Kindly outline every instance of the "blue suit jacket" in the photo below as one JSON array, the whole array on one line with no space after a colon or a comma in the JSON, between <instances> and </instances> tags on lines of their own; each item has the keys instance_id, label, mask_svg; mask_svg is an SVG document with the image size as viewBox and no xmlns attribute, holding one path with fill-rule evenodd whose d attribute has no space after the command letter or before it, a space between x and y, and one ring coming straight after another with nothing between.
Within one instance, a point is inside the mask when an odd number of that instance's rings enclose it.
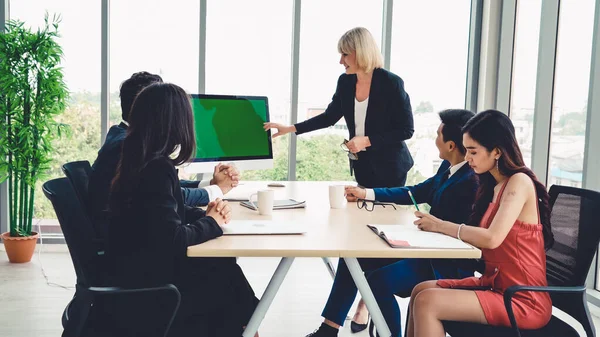
<instances>
[{"instance_id":1,"label":"blue suit jacket","mask_svg":"<svg viewBox=\"0 0 600 337\"><path fill-rule=\"evenodd\" d=\"M120 159L122 146L127 133L127 124L121 123L118 125L112 126L108 133L104 144L98 153L98 157L92 166L92 170L89 182L89 191L93 217L99 221L98 226L104 227L103 223L105 218L104 212L107 208L111 184L112 180L116 174L116 170ZM206 205L209 201L208 193L205 189L193 188L198 186L198 182L190 181L181 181L183 198L185 205L192 206ZM106 233L106 228L97 228L98 234L104 236Z\"/></svg>"},{"instance_id":2,"label":"blue suit jacket","mask_svg":"<svg viewBox=\"0 0 600 337\"><path fill-rule=\"evenodd\" d=\"M374 189L376 200L386 202L392 202L411 206L412 202L408 194L407 189L411 191L417 203L427 203L431 206L430 214L447 221L460 224L467 224L474 204L476 192L479 184L477 176L468 164L464 164L461 168L445 181L443 179L450 166L449 161L444 161L434 176L417 185L408 187L378 188ZM434 260L434 268L438 278L460 278L473 275L473 271L480 266L468 260ZM477 226L479 224L469 224Z\"/></svg>"},{"instance_id":3,"label":"blue suit jacket","mask_svg":"<svg viewBox=\"0 0 600 337\"><path fill-rule=\"evenodd\" d=\"M468 164L464 165L443 183L442 181L451 164L447 161L443 161L436 174L419 184L408 187L380 188L374 189L376 200L386 202L393 202L397 204L410 205L413 204L406 190L410 189L417 203L428 203L431 207L430 214L447 221L458 223L467 223L471 214L476 192L478 187L478 178Z\"/></svg>"}]
</instances>

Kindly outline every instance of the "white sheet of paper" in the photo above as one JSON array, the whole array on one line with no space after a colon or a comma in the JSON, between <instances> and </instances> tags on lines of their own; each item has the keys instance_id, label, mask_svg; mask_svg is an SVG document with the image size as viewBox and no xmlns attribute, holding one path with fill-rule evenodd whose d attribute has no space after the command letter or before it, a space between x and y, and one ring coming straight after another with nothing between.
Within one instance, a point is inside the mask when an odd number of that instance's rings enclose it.
<instances>
[{"instance_id":1,"label":"white sheet of paper","mask_svg":"<svg viewBox=\"0 0 600 337\"><path fill-rule=\"evenodd\" d=\"M383 231L388 240L406 241L412 248L428 248L451 249L469 249L474 248L470 245L457 239L444 234L424 231L420 230L414 224L406 225L369 224L371 226L375 226L380 232Z\"/></svg>"},{"instance_id":2,"label":"white sheet of paper","mask_svg":"<svg viewBox=\"0 0 600 337\"><path fill-rule=\"evenodd\" d=\"M271 220L233 220L229 223L222 226L224 235L262 234L266 235L269 234L301 234L306 233L307 225L297 224L293 224L273 221Z\"/></svg>"}]
</instances>

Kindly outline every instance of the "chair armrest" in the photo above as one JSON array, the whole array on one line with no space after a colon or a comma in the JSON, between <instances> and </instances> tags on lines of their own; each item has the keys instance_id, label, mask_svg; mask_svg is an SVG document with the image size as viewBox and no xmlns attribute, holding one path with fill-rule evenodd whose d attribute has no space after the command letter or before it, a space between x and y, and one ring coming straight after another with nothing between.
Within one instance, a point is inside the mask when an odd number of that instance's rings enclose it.
<instances>
[{"instance_id":1,"label":"chair armrest","mask_svg":"<svg viewBox=\"0 0 600 337\"><path fill-rule=\"evenodd\" d=\"M560 293L577 293L586 292L586 286L567 287L545 286L527 286L515 285L517 286L512 286L506 289L504 293L504 304L508 314L511 325L514 330L517 337L521 337L520 331L517 326L512 307L512 299L514 295L518 292L527 291L537 292Z\"/></svg>"},{"instance_id":2,"label":"chair armrest","mask_svg":"<svg viewBox=\"0 0 600 337\"><path fill-rule=\"evenodd\" d=\"M174 285L170 284L160 286L147 288L133 288L111 287L90 287L86 289L95 295L123 294L134 293L152 292L161 291L166 291L173 292L177 299L178 304L181 296L178 290Z\"/></svg>"},{"instance_id":3,"label":"chair armrest","mask_svg":"<svg viewBox=\"0 0 600 337\"><path fill-rule=\"evenodd\" d=\"M64 337L80 336L89 313L90 308L94 302L94 297L96 296L144 293L150 293L163 291L166 292L171 293L175 300L175 304L171 315L166 326L165 335L167 334L175 318L177 312L180 305L181 297L179 290L172 284L166 284L166 285L144 288L101 287L89 287L77 286L79 293L81 303L81 307L77 309L78 319L73 320L69 318L66 323Z\"/></svg>"}]
</instances>

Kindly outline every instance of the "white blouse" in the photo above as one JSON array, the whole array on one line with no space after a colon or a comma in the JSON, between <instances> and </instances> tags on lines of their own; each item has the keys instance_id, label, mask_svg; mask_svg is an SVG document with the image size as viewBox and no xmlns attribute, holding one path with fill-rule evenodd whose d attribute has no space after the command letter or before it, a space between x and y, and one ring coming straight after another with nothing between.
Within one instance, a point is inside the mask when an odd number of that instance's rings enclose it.
<instances>
[{"instance_id":1,"label":"white blouse","mask_svg":"<svg viewBox=\"0 0 600 337\"><path fill-rule=\"evenodd\" d=\"M364 101L360 102L355 98L355 136L365 136L365 123L368 104L369 98L367 97Z\"/></svg>"}]
</instances>

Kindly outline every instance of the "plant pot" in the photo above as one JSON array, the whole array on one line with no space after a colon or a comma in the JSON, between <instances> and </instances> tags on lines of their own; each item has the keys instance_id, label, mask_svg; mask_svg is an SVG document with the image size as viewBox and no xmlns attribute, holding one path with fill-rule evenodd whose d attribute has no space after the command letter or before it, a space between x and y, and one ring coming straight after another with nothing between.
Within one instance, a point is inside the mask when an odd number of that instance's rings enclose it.
<instances>
[{"instance_id":1,"label":"plant pot","mask_svg":"<svg viewBox=\"0 0 600 337\"><path fill-rule=\"evenodd\" d=\"M23 237L11 237L10 232L6 232L1 235L10 263L23 263L30 262L34 252L39 234L33 231L31 236Z\"/></svg>"}]
</instances>

